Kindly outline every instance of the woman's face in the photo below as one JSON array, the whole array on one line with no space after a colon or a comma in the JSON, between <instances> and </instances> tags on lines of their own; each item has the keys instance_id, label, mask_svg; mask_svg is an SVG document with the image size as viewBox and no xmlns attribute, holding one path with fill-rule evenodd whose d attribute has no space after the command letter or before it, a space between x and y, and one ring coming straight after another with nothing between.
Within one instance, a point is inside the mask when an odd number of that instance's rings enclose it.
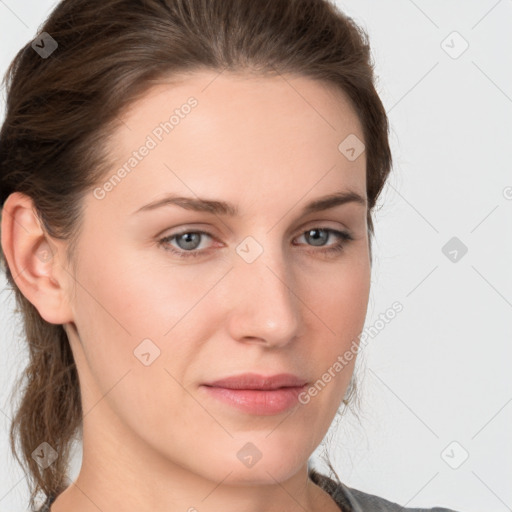
<instances>
[{"instance_id":1,"label":"woman's face","mask_svg":"<svg viewBox=\"0 0 512 512\"><path fill-rule=\"evenodd\" d=\"M326 433L343 398L353 372L355 347L364 324L370 287L370 269L365 202L349 201L324 210L305 212L306 206L324 196L352 192L366 199L365 154L360 144L363 139L361 123L343 96L317 81L289 76L270 78L204 72L191 75L178 84L159 83L122 115L123 123L108 143L117 164L84 202L84 222L76 253L76 273L70 281L69 298L73 321L66 325L79 371L84 413L84 462L118 467L120 471L156 468L161 472L172 467L225 483L273 483L290 477L303 467ZM241 408L219 399L204 383L249 372L269 376L289 372L308 382L299 398L283 410L272 409L272 394L258 396L267 406ZM196 211L185 203L146 207L171 195L217 202L219 208ZM219 206L222 201L238 211L233 216ZM345 240L335 232L348 232L354 240ZM341 243L341 252L332 250Z\"/></svg>"}]
</instances>

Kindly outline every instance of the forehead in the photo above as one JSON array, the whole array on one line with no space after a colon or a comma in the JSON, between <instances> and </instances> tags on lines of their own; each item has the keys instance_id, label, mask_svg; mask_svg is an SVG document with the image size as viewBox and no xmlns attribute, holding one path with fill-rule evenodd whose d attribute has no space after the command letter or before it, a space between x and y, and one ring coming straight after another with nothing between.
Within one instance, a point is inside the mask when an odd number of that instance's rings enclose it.
<instances>
[{"instance_id":1,"label":"forehead","mask_svg":"<svg viewBox=\"0 0 512 512\"><path fill-rule=\"evenodd\" d=\"M350 127L354 133L363 138L360 121L346 93L331 83L299 75L280 74L269 76L264 76L253 73L205 71L207 70L178 75L172 78L161 78L153 83L138 99L128 106L120 117L124 124L131 127L134 121L138 123L148 120L166 119L192 96L197 100L199 108L194 108L194 118L205 125L207 114L211 121L214 116L218 122L238 121L245 118L246 122L263 118L267 122L260 126L262 134L266 131L274 131L268 123L272 122L278 129L281 125L280 120L287 121L291 124L298 119L310 119L311 127L303 126L306 132L320 129L338 131ZM287 114L287 119L280 118L280 114Z\"/></svg>"},{"instance_id":2,"label":"forehead","mask_svg":"<svg viewBox=\"0 0 512 512\"><path fill-rule=\"evenodd\" d=\"M116 196L123 205L136 206L142 196L153 200L159 192L172 191L208 196L228 194L233 190L246 196L249 201L261 199L261 190L274 197L281 196L287 190L298 199L319 182L324 191L330 192L333 187L357 189L361 194L365 193L365 153L352 162L340 152L339 145L350 135L364 141L361 123L349 100L342 91L329 84L300 76L282 75L263 77L258 75L210 72L203 71L156 83L119 116L122 123L109 139L109 147L116 163L111 174L124 165L126 175L109 195L113 201ZM143 146L152 147L144 156L134 156ZM253 198L251 192L259 196Z\"/></svg>"}]
</instances>

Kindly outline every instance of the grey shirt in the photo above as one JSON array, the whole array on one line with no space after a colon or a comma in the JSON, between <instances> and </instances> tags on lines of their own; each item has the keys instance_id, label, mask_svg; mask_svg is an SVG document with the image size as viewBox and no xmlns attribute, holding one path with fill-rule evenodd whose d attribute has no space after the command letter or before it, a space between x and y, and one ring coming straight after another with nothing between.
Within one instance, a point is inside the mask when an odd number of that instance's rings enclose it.
<instances>
[{"instance_id":1,"label":"grey shirt","mask_svg":"<svg viewBox=\"0 0 512 512\"><path fill-rule=\"evenodd\" d=\"M338 483L332 479L310 467L308 471L310 479L318 485L329 494L338 505L343 512L456 512L454 510L440 507L428 508L406 508L398 504L377 496L349 487L342 483Z\"/></svg>"},{"instance_id":2,"label":"grey shirt","mask_svg":"<svg viewBox=\"0 0 512 512\"><path fill-rule=\"evenodd\" d=\"M310 479L330 495L339 507L342 512L456 512L454 510L440 507L428 508L406 508L385 499L347 486L342 483L339 483L309 467L308 472ZM38 512L50 512L50 507L56 497L50 496L42 507Z\"/></svg>"}]
</instances>

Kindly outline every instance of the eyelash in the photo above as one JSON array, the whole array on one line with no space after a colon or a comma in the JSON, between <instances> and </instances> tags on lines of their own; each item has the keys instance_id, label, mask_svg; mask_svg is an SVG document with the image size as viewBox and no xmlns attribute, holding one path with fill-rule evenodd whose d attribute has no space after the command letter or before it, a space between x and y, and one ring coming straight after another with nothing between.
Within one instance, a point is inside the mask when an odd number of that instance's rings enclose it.
<instances>
[{"instance_id":1,"label":"eyelash","mask_svg":"<svg viewBox=\"0 0 512 512\"><path fill-rule=\"evenodd\" d=\"M195 231L189 230L167 236L159 240L159 245L163 246L164 250L168 251L181 258L188 258L201 256L209 252L209 250L197 250L197 249L188 251L182 250L177 250L168 245L169 242L185 234L195 234L206 235L212 238L216 238L209 233L204 231ZM340 240L335 244L326 248L322 248L317 251L312 251L330 255L335 255L343 251L346 244L354 240L353 236L347 231L341 231L325 227L313 227L303 232L301 236L310 231L318 230L319 231L324 231L337 236Z\"/></svg>"}]
</instances>

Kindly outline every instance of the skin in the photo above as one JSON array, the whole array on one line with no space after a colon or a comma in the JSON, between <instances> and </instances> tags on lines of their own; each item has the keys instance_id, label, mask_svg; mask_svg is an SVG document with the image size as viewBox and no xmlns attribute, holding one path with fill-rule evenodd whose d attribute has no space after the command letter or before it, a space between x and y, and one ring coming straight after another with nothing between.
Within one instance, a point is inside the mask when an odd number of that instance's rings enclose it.
<instances>
[{"instance_id":1,"label":"skin","mask_svg":"<svg viewBox=\"0 0 512 512\"><path fill-rule=\"evenodd\" d=\"M84 201L84 221L73 269L64 260L65 242L50 238L36 218L30 198L15 192L5 202L2 224L2 245L17 284L45 320L65 326L77 365L83 404L83 461L78 478L55 500L51 512L108 512L113 510L230 512L339 511L331 497L307 478L307 460L324 437L340 405L353 373L355 358L307 403L273 416L247 414L209 397L199 385L208 381L249 371L269 375L288 371L315 383L362 332L368 304L370 277L366 206L354 202L302 217L302 206L321 196L350 189L366 197L365 154L350 162L337 147L351 133L364 140L361 123L344 95L319 81L295 76L262 77L200 71L175 84L160 82L122 114L122 123L108 143L116 163L112 175L171 112L193 95L199 103L135 168L100 201L91 192ZM170 193L219 199L238 205L241 216L232 218L188 210L172 205L134 216L137 208ZM180 258L165 250L158 240L186 229L210 232L196 241L195 251L209 251L196 258ZM333 233L317 244L306 236L309 229L328 228L350 231L354 239L330 257L321 252L339 240ZM264 252L249 265L235 249L249 235L259 243ZM146 367L133 352L147 337L160 349L160 356ZM241 463L236 453L247 443L253 443L263 455L251 468ZM166 244L185 253L191 245L177 239ZM37 256L46 250L53 254L49 260Z\"/></svg>"}]
</instances>

